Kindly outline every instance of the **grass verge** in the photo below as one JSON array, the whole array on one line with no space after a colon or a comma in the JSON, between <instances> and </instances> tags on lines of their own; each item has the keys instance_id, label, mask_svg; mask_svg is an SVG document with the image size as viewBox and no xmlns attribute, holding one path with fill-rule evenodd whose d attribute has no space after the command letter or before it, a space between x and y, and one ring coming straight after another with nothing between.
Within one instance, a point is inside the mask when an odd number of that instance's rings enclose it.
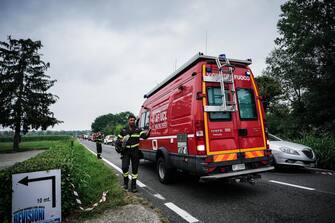
<instances>
[{"instance_id":1,"label":"grass verge","mask_svg":"<svg viewBox=\"0 0 335 223\"><path fill-rule=\"evenodd\" d=\"M53 141L45 140L43 141L36 141L24 142L20 143L20 149L17 151L15 151L16 152L20 152L34 150L42 150L47 149L57 144L60 141ZM14 152L12 146L13 148L13 143L11 142L0 142L0 153L10 153Z\"/></svg>"},{"instance_id":2,"label":"grass verge","mask_svg":"<svg viewBox=\"0 0 335 223\"><path fill-rule=\"evenodd\" d=\"M318 168L329 169L335 170L335 138L330 136L324 137L318 138L320 137L310 136L306 136L300 140L296 140L296 142L311 147L315 153L317 158L317 166Z\"/></svg>"},{"instance_id":3,"label":"grass verge","mask_svg":"<svg viewBox=\"0 0 335 223\"><path fill-rule=\"evenodd\" d=\"M55 169L61 169L62 208L62 218L66 218L70 214L75 213L78 217L83 218L91 217L101 212L106 209L124 204L124 196L118 182L117 177L112 170L105 165L101 160L97 160L96 157L91 154L81 145L77 141L71 148L71 140L61 140L53 144L50 149L24 162L16 164L9 168L0 171L0 222L11 222L11 216L12 174ZM109 191L107 197L107 201L98 206L94 211L88 212L80 212L73 195L71 183L74 184L81 200L83 208L90 207L100 200L103 191Z\"/></svg>"},{"instance_id":4,"label":"grass verge","mask_svg":"<svg viewBox=\"0 0 335 223\"><path fill-rule=\"evenodd\" d=\"M63 140L67 140L71 138L70 136L64 135L56 135L54 136L22 136L21 140L22 142L39 141L53 141L58 140L56 141ZM0 137L0 142L13 142L13 137Z\"/></svg>"}]
</instances>

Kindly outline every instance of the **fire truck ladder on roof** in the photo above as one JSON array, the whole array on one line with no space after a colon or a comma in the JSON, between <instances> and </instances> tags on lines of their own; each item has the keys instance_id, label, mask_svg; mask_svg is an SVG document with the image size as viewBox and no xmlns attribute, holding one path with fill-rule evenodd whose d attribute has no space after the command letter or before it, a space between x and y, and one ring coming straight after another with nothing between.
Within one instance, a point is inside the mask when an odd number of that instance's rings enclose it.
<instances>
[{"instance_id":1,"label":"fire truck ladder on roof","mask_svg":"<svg viewBox=\"0 0 335 223\"><path fill-rule=\"evenodd\" d=\"M205 82L216 82L220 83L221 94L222 100L222 105L208 105L204 108L206 112L233 112L237 110L236 102L235 87L233 71L234 71L234 66L230 64L229 59L224 56L220 55L217 59L216 57L216 62L218 69L218 73L211 76L205 76L204 79ZM232 101L228 101L226 97L226 93L225 84L228 84L228 91L230 91L232 99Z\"/></svg>"}]
</instances>

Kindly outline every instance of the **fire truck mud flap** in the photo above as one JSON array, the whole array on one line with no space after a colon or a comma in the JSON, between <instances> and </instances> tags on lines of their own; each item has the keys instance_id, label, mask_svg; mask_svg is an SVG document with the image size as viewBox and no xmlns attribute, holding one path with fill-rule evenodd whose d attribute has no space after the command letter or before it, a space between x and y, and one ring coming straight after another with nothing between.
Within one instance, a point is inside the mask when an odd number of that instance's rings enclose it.
<instances>
[{"instance_id":1,"label":"fire truck mud flap","mask_svg":"<svg viewBox=\"0 0 335 223\"><path fill-rule=\"evenodd\" d=\"M246 176L255 175L259 173L269 171L274 169L273 165L269 167L264 167L255 169L251 169L240 171L226 173L222 173L205 176L200 177L201 182L202 181L215 180L226 178L237 178L237 179L241 176Z\"/></svg>"}]
</instances>

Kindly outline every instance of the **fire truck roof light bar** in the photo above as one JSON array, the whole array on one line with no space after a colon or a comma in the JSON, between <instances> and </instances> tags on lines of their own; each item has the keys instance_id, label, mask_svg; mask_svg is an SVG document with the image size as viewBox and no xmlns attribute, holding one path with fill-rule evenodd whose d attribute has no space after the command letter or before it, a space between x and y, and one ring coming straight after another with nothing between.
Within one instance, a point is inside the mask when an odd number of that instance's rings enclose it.
<instances>
[{"instance_id":1,"label":"fire truck roof light bar","mask_svg":"<svg viewBox=\"0 0 335 223\"><path fill-rule=\"evenodd\" d=\"M214 60L214 62L217 58L217 57L205 55L203 53L199 52L188 61L179 68L174 72L171 74L159 84L146 94L145 93L144 98L148 98L171 81L177 76L181 74L181 72L195 63L199 60L204 59L210 60ZM252 63L251 59L244 60L234 59L230 59L228 58L229 61L234 64L239 64L248 65L252 64Z\"/></svg>"}]
</instances>

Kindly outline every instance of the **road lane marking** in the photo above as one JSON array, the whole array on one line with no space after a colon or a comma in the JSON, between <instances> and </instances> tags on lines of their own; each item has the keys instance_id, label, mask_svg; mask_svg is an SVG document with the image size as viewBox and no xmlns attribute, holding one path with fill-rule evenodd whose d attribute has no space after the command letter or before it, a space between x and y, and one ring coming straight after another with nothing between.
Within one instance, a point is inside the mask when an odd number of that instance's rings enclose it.
<instances>
[{"instance_id":1,"label":"road lane marking","mask_svg":"<svg viewBox=\"0 0 335 223\"><path fill-rule=\"evenodd\" d=\"M169 203L165 203L165 207L166 206L180 216L185 220L188 222L192 223L197 222L199 222L199 220L195 218L187 212L184 210L180 208L171 202L167 202Z\"/></svg>"},{"instance_id":2,"label":"road lane marking","mask_svg":"<svg viewBox=\"0 0 335 223\"><path fill-rule=\"evenodd\" d=\"M316 189L314 188L306 187L298 185L287 183L273 180L269 180L269 182L275 183L288 186L294 187L307 190L313 191Z\"/></svg>"},{"instance_id":3,"label":"road lane marking","mask_svg":"<svg viewBox=\"0 0 335 223\"><path fill-rule=\"evenodd\" d=\"M166 199L161 195L157 193L157 194L152 195L156 197L159 199L164 200Z\"/></svg>"},{"instance_id":4,"label":"road lane marking","mask_svg":"<svg viewBox=\"0 0 335 223\"><path fill-rule=\"evenodd\" d=\"M140 181L138 179L136 182L138 186L142 188L147 186Z\"/></svg>"},{"instance_id":5,"label":"road lane marking","mask_svg":"<svg viewBox=\"0 0 335 223\"><path fill-rule=\"evenodd\" d=\"M122 169L117 166L108 160L102 157L103 162L104 161L115 169L121 173L122 173ZM140 181L138 179L136 182L138 186L142 188L147 186ZM84 144L82 144L86 149L95 155L97 154L91 150ZM130 177L129 177L130 179L132 178Z\"/></svg>"}]
</instances>

